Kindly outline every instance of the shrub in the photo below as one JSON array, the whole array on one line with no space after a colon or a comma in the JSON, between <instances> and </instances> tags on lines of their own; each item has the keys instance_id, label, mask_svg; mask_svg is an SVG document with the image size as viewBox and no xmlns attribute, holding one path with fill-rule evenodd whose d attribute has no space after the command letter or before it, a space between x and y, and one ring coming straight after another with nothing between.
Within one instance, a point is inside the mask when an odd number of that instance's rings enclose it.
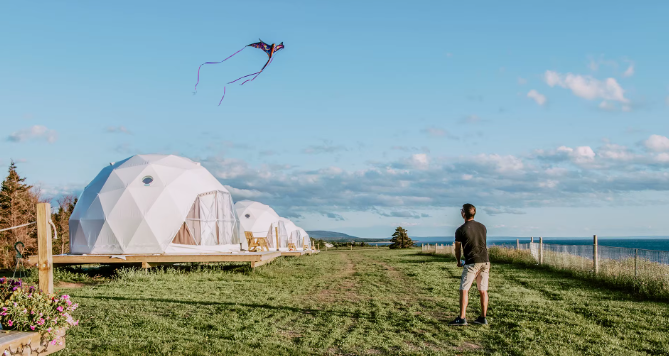
<instances>
[{"instance_id":1,"label":"shrub","mask_svg":"<svg viewBox=\"0 0 669 356\"><path fill-rule=\"evenodd\" d=\"M45 293L38 291L33 286L25 287L21 281L7 278L0 278L0 319L3 329L39 332L46 341L55 344L59 342L58 330L63 331L72 326L78 325L78 321L73 319L70 313L77 309L78 305L73 303L68 295L57 296L53 294L49 295Z\"/></svg>"}]
</instances>

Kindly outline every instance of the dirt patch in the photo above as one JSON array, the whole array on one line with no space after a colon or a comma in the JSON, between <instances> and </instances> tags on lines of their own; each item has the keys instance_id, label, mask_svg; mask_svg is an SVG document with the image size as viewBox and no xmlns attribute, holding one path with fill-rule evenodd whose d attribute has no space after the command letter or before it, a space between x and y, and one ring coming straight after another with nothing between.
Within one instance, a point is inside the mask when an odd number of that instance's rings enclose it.
<instances>
[{"instance_id":1,"label":"dirt patch","mask_svg":"<svg viewBox=\"0 0 669 356\"><path fill-rule=\"evenodd\" d=\"M73 288L82 288L88 285L84 284L85 283L76 283L64 282L60 282L55 286L58 288L62 288L66 289Z\"/></svg>"},{"instance_id":2,"label":"dirt patch","mask_svg":"<svg viewBox=\"0 0 669 356\"><path fill-rule=\"evenodd\" d=\"M464 341L461 345L456 348L456 350L461 351L479 350L483 348L481 345L480 345Z\"/></svg>"},{"instance_id":3,"label":"dirt patch","mask_svg":"<svg viewBox=\"0 0 669 356\"><path fill-rule=\"evenodd\" d=\"M329 287L318 292L316 296L317 299L323 302L328 302L347 301L356 302L362 299L357 293L358 283L354 276L356 271L354 263L347 254L341 254L342 258L345 259L345 264L341 271L331 276L332 282Z\"/></svg>"}]
</instances>

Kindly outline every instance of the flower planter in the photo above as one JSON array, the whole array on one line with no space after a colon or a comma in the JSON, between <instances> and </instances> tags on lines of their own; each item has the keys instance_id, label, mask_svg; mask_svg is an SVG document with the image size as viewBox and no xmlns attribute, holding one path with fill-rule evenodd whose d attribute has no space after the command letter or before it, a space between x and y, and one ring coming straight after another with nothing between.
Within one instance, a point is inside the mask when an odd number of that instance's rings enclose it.
<instances>
[{"instance_id":1,"label":"flower planter","mask_svg":"<svg viewBox=\"0 0 669 356\"><path fill-rule=\"evenodd\" d=\"M41 340L40 334L36 332L6 331L0 329L0 350L2 356L17 355L27 356L30 355L47 355L61 350L65 348L65 330L59 330L55 333L60 337L55 344Z\"/></svg>"}]
</instances>

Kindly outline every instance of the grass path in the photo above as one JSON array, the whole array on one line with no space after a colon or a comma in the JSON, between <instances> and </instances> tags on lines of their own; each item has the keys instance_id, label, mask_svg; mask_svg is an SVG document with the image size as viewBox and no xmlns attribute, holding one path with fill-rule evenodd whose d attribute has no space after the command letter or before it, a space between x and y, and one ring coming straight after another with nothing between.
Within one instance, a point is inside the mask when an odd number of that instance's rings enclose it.
<instances>
[{"instance_id":1,"label":"grass path","mask_svg":"<svg viewBox=\"0 0 669 356\"><path fill-rule=\"evenodd\" d=\"M372 250L331 251L314 256L280 259L253 272L244 267L221 265L147 272L136 270L123 271L118 277L98 285L61 289L82 305L77 313L82 323L68 334L66 355L136 355L140 354L195 355L229 354L234 355L379 355L383 354L460 355L492 354L497 355L644 355L669 354L669 304L638 300L627 294L569 278L556 272L529 269L507 264L494 264L491 272L489 326L450 327L445 325L458 314L457 293L460 271L451 257L418 255L416 251ZM478 316L478 301L472 292L468 317Z\"/></svg>"}]
</instances>

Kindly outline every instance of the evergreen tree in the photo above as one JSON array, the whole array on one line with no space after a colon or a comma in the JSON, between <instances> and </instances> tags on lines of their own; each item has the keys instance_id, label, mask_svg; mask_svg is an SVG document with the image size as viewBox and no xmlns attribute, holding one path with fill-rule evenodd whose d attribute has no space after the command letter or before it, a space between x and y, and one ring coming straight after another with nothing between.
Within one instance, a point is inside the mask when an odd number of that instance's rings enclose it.
<instances>
[{"instance_id":1,"label":"evergreen tree","mask_svg":"<svg viewBox=\"0 0 669 356\"><path fill-rule=\"evenodd\" d=\"M21 225L36 221L36 205L39 201L39 192L34 190L33 187L25 183L26 178L19 175L16 169L16 165L12 159L9 169L8 175L2 183L0 191L0 229ZM36 230L36 224L28 226L6 231L0 233L0 265L6 268L12 266L14 262L14 243L21 241L25 244L25 253L35 253L37 249Z\"/></svg>"},{"instance_id":2,"label":"evergreen tree","mask_svg":"<svg viewBox=\"0 0 669 356\"><path fill-rule=\"evenodd\" d=\"M407 230L401 227L397 227L394 234L392 235L391 244L389 247L390 249L405 248L409 248L413 247L413 241L408 237Z\"/></svg>"},{"instance_id":3,"label":"evergreen tree","mask_svg":"<svg viewBox=\"0 0 669 356\"><path fill-rule=\"evenodd\" d=\"M69 220L72 213L77 202L77 198L72 195L67 195L58 200L58 204L59 204L57 212L53 216L53 221L58 233L58 240L53 241L53 254L64 254L69 252Z\"/></svg>"}]
</instances>

